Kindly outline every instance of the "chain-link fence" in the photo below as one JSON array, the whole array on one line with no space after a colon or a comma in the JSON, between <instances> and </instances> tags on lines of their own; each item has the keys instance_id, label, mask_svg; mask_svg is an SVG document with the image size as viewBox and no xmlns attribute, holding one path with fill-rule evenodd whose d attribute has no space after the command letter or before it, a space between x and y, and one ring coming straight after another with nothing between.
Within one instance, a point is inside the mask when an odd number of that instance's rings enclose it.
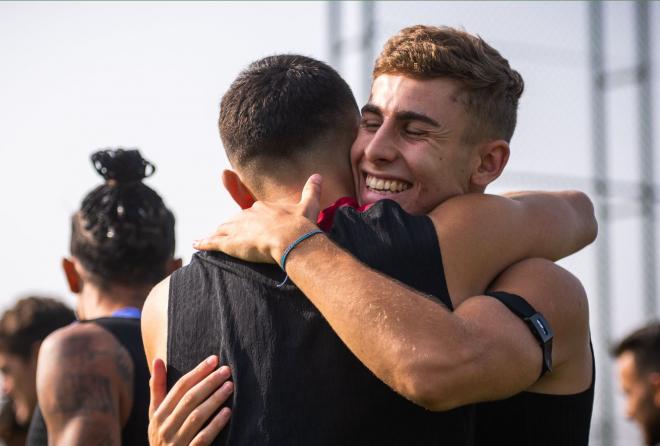
<instances>
[{"instance_id":1,"label":"chain-link fence","mask_svg":"<svg viewBox=\"0 0 660 446\"><path fill-rule=\"evenodd\" d=\"M657 232L658 184L653 178L658 164L654 154L653 112L657 104L653 88L659 77L651 62L658 59L660 47L651 45L657 32L651 25L660 22L660 8L651 2L380 2L373 3L330 2L328 6L330 59L354 87L357 97L364 102L369 94L369 77L374 58L387 38L403 27L419 23L460 27L480 35L501 52L525 78L526 90L521 101L518 125L512 144L511 161L504 175L492 188L493 192L515 189L579 189L589 193L595 203L600 227L597 243L561 263L582 280L590 298L592 335L597 362L596 398L592 423L591 445L620 446L640 443L639 433L624 417L622 400L608 351L612 342L646 321L657 317Z\"/></svg>"}]
</instances>

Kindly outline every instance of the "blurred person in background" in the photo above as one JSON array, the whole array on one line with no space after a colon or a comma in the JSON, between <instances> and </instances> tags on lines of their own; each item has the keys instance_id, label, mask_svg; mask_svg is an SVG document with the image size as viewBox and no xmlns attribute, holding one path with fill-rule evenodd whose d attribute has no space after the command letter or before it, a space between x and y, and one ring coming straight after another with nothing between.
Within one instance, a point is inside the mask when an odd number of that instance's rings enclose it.
<instances>
[{"instance_id":1,"label":"blurred person in background","mask_svg":"<svg viewBox=\"0 0 660 446\"><path fill-rule=\"evenodd\" d=\"M637 423L641 428L646 446L653 446L660 445L660 322L653 322L629 334L614 347L612 351L616 359L620 385L625 396L627 417Z\"/></svg>"},{"instance_id":2,"label":"blurred person in background","mask_svg":"<svg viewBox=\"0 0 660 446\"><path fill-rule=\"evenodd\" d=\"M22 437L23 443L37 401L36 388L36 374L38 353L42 342L50 333L73 322L75 318L73 311L58 300L42 297L27 297L18 300L15 305L7 310L0 319L0 372L2 376L2 386L4 401L0 417L0 439L9 444Z\"/></svg>"},{"instance_id":3,"label":"blurred person in background","mask_svg":"<svg viewBox=\"0 0 660 446\"><path fill-rule=\"evenodd\" d=\"M104 182L85 196L79 210L73 215L70 248L71 256L62 260L62 264L70 289L77 296L77 314L79 321L48 336L42 345L37 370L37 386L38 404L29 432L28 444L33 445L140 445L147 444L148 404L148 371L140 331L141 308L151 287L180 266L182 261L174 259L174 216L157 193L141 181L155 172L155 165L143 159L138 150L109 149L94 153L91 158L96 171L104 178Z\"/></svg>"},{"instance_id":4,"label":"blurred person in background","mask_svg":"<svg viewBox=\"0 0 660 446\"><path fill-rule=\"evenodd\" d=\"M24 446L26 443L27 431L27 427L19 425L16 420L11 401L8 397L3 397L0 403L0 445L5 446Z\"/></svg>"}]
</instances>

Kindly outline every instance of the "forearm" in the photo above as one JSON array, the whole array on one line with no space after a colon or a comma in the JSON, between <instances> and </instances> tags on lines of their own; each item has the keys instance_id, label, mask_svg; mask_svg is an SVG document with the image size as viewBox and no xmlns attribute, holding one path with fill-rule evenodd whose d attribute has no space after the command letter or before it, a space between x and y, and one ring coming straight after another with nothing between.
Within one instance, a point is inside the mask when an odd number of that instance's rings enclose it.
<instances>
[{"instance_id":1,"label":"forearm","mask_svg":"<svg viewBox=\"0 0 660 446\"><path fill-rule=\"evenodd\" d=\"M518 192L506 194L506 196L520 203L524 208L524 214L531 220L536 218L538 227L541 232L540 237L545 237L546 243L540 244L529 257L540 257L552 260L557 260L574 253L593 242L597 234L597 225L592 202L586 194L578 191L561 191L559 192Z\"/></svg>"},{"instance_id":2,"label":"forearm","mask_svg":"<svg viewBox=\"0 0 660 446\"><path fill-rule=\"evenodd\" d=\"M595 234L595 222L589 199L584 194L573 192L548 193L544 192L519 192L511 194L511 198L485 194L470 194L456 197L446 201L428 214L435 226L442 251L444 270L450 295L455 306L470 296L482 294L488 285L506 268L522 260L532 258L544 258L553 261L571 254L591 241Z\"/></svg>"},{"instance_id":3,"label":"forearm","mask_svg":"<svg viewBox=\"0 0 660 446\"><path fill-rule=\"evenodd\" d=\"M292 251L286 264L286 270L289 276L325 317L335 332L349 348L375 375L400 394L424 406L427 376L447 377L445 370L454 369L456 358L466 354L465 346L469 343L469 337L463 333L464 327L446 308L436 301L372 270L338 247L325 236L320 235L305 241Z\"/></svg>"}]
</instances>

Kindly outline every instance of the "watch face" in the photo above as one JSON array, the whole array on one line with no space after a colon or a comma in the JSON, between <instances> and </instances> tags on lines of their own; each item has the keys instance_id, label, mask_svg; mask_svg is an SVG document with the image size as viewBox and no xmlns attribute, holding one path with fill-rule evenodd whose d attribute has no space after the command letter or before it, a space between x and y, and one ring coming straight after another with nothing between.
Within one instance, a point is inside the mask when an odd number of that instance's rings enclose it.
<instances>
[{"instance_id":1,"label":"watch face","mask_svg":"<svg viewBox=\"0 0 660 446\"><path fill-rule=\"evenodd\" d=\"M536 313L528 318L528 322L532 327L534 332L539 336L537 336L544 344L552 339L554 334L549 324L545 318L539 313Z\"/></svg>"},{"instance_id":2,"label":"watch face","mask_svg":"<svg viewBox=\"0 0 660 446\"><path fill-rule=\"evenodd\" d=\"M533 334L539 341L543 354L543 366L541 376L547 372L552 371L552 342L554 334L547 320L539 313L536 313L526 319L526 320Z\"/></svg>"}]
</instances>

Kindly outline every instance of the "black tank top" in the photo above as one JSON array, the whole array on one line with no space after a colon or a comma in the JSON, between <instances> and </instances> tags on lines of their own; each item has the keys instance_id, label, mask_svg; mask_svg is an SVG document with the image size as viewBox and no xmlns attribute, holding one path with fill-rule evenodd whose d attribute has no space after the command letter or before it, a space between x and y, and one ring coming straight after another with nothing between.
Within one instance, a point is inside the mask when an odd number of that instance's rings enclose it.
<instances>
[{"instance_id":1,"label":"black tank top","mask_svg":"<svg viewBox=\"0 0 660 446\"><path fill-rule=\"evenodd\" d=\"M148 424L149 390L149 373L141 335L140 320L131 318L109 317L82 321L80 323L95 323L110 332L129 353L133 362L134 370L133 404L131 412L126 424L122 430L122 445L149 445L147 432ZM27 446L47 446L48 440L46 425L40 410L37 405L30 425Z\"/></svg>"},{"instance_id":2,"label":"black tank top","mask_svg":"<svg viewBox=\"0 0 660 446\"><path fill-rule=\"evenodd\" d=\"M317 310L293 284L276 287L285 274L276 266L243 262L220 253L196 253L189 265L171 275L168 317L168 387L172 386L180 377L209 355L218 354L221 362L231 365L235 386L231 421L214 444L235 446L246 445L435 445L459 446L471 444L473 406L440 413L427 411L395 393L361 364L335 334ZM331 234L332 238L364 262L419 290L436 297L450 308L435 230L429 218L408 216L393 202L383 200L362 214L348 207L338 210Z\"/></svg>"},{"instance_id":3,"label":"black tank top","mask_svg":"<svg viewBox=\"0 0 660 446\"><path fill-rule=\"evenodd\" d=\"M588 389L581 393L570 395L555 395L527 392L522 392L505 400L476 404L476 413L475 446L503 445L508 446L588 446L594 394L595 370L594 366L591 384Z\"/></svg>"}]
</instances>

